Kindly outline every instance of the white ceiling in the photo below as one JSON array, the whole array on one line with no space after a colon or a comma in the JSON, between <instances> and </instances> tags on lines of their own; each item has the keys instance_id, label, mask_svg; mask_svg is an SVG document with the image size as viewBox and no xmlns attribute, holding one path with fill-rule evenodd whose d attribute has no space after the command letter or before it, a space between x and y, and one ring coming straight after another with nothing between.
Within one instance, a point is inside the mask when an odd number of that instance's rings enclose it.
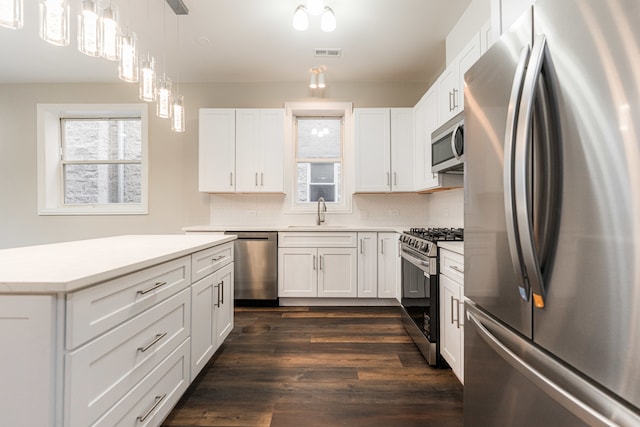
<instances>
[{"instance_id":1,"label":"white ceiling","mask_svg":"<svg viewBox=\"0 0 640 427\"><path fill-rule=\"evenodd\" d=\"M158 61L161 69L181 82L307 82L309 68L325 65L327 83L427 81L445 66L445 38L471 0L325 0L337 16L337 29L330 34L319 30L319 17L311 17L309 29L305 32L294 31L291 24L294 9L305 0L184 0L190 14L177 17L163 0L111 0L119 7L122 17L138 35L140 52L151 51ZM37 0L24 0L24 27L18 31L0 27L0 83L65 82L117 82L117 64L100 58L90 58L76 50L76 15L81 0L71 0L71 44L67 47L55 47L38 38ZM341 58L318 58L313 56L313 48L342 48Z\"/></svg>"}]
</instances>

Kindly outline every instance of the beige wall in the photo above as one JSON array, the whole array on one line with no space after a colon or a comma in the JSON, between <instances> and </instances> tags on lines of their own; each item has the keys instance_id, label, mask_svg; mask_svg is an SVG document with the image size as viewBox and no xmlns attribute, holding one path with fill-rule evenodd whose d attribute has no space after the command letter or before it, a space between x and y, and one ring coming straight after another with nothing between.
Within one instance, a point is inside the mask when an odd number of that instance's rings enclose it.
<instances>
[{"instance_id":1,"label":"beige wall","mask_svg":"<svg viewBox=\"0 0 640 427\"><path fill-rule=\"evenodd\" d=\"M462 15L452 30L446 38L446 64L449 64L457 55L469 42L473 36L477 34L485 23L491 20L491 14L492 10L491 0L473 0Z\"/></svg>"},{"instance_id":2,"label":"beige wall","mask_svg":"<svg viewBox=\"0 0 640 427\"><path fill-rule=\"evenodd\" d=\"M170 131L168 122L150 114L149 135L149 215L79 216L37 216L36 127L36 104L41 103L121 103L138 102L136 85L125 84L60 84L0 85L0 248L20 246L122 234L179 233L184 225L208 224L210 220L209 195L197 192L198 109L202 107L282 107L286 101L324 100L352 102L354 107L402 107L415 105L426 89L426 84L418 83L376 84L368 83L333 85L329 84L322 97L313 97L304 84L295 83L261 84L184 84L180 86L187 108L187 132L179 135Z\"/></svg>"}]
</instances>

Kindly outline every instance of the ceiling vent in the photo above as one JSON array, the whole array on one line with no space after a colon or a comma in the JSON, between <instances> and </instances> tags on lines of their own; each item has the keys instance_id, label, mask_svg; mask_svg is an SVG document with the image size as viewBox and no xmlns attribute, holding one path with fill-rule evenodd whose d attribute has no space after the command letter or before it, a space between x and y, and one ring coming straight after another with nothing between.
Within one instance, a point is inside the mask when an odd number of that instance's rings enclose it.
<instances>
[{"instance_id":1,"label":"ceiling vent","mask_svg":"<svg viewBox=\"0 0 640 427\"><path fill-rule=\"evenodd\" d=\"M314 51L314 56L317 57L331 57L336 58L341 56L341 48L315 48Z\"/></svg>"}]
</instances>

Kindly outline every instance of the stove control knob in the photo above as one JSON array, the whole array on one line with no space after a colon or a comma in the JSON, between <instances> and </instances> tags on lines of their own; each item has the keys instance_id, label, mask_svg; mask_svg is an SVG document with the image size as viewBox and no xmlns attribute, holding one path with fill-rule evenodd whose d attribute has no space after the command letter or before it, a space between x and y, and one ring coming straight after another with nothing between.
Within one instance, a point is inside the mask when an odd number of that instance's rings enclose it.
<instances>
[{"instance_id":1,"label":"stove control knob","mask_svg":"<svg viewBox=\"0 0 640 427\"><path fill-rule=\"evenodd\" d=\"M421 245L420 249L424 251L426 251L428 247L428 244L425 242L424 241Z\"/></svg>"}]
</instances>

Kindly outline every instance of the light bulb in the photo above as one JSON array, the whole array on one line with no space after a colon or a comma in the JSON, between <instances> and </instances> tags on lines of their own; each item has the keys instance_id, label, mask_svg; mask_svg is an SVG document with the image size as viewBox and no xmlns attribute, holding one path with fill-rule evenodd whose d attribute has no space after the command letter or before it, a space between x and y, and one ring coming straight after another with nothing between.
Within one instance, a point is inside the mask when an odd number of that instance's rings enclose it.
<instances>
[{"instance_id":1,"label":"light bulb","mask_svg":"<svg viewBox=\"0 0 640 427\"><path fill-rule=\"evenodd\" d=\"M295 10L293 20L293 28L299 31L304 31L308 29L309 23L308 17L305 8L301 5Z\"/></svg>"},{"instance_id":2,"label":"light bulb","mask_svg":"<svg viewBox=\"0 0 640 427\"><path fill-rule=\"evenodd\" d=\"M142 60L140 68L139 87L140 91L139 94L141 99L148 102L154 102L156 99L156 83L155 64L155 60L152 56L148 55Z\"/></svg>"},{"instance_id":3,"label":"light bulb","mask_svg":"<svg viewBox=\"0 0 640 427\"><path fill-rule=\"evenodd\" d=\"M335 30L337 25L335 15L333 11L330 7L325 7L321 19L321 29L325 32L331 32Z\"/></svg>"},{"instance_id":4,"label":"light bulb","mask_svg":"<svg viewBox=\"0 0 640 427\"><path fill-rule=\"evenodd\" d=\"M324 75L323 71L318 74L318 82L317 87L322 89L326 87Z\"/></svg>"},{"instance_id":5,"label":"light bulb","mask_svg":"<svg viewBox=\"0 0 640 427\"><path fill-rule=\"evenodd\" d=\"M310 76L310 79L309 88L314 89L315 89L318 87L317 82L317 77L315 72L312 72Z\"/></svg>"},{"instance_id":6,"label":"light bulb","mask_svg":"<svg viewBox=\"0 0 640 427\"><path fill-rule=\"evenodd\" d=\"M121 38L115 10L109 5L103 10L100 22L101 38L102 45L101 48L101 56L112 61L119 61L121 52L120 49Z\"/></svg>"},{"instance_id":7,"label":"light bulb","mask_svg":"<svg viewBox=\"0 0 640 427\"><path fill-rule=\"evenodd\" d=\"M119 74L119 78L127 82L138 82L138 56L136 46L136 33L127 33L121 38L120 53Z\"/></svg>"},{"instance_id":8,"label":"light bulb","mask_svg":"<svg viewBox=\"0 0 640 427\"><path fill-rule=\"evenodd\" d=\"M171 127L172 131L179 132L185 132L185 119L184 100L182 95L177 95L173 100L173 107L172 105L173 114L171 122Z\"/></svg>"},{"instance_id":9,"label":"light bulb","mask_svg":"<svg viewBox=\"0 0 640 427\"><path fill-rule=\"evenodd\" d=\"M172 87L171 79L165 76L164 76L158 80L157 93L157 98L156 113L158 117L163 118L171 118L171 85Z\"/></svg>"},{"instance_id":10,"label":"light bulb","mask_svg":"<svg viewBox=\"0 0 640 427\"><path fill-rule=\"evenodd\" d=\"M83 0L81 10L78 16L78 48L80 52L90 56L100 56L100 42L99 19L96 8L95 2L92 0Z\"/></svg>"}]
</instances>

